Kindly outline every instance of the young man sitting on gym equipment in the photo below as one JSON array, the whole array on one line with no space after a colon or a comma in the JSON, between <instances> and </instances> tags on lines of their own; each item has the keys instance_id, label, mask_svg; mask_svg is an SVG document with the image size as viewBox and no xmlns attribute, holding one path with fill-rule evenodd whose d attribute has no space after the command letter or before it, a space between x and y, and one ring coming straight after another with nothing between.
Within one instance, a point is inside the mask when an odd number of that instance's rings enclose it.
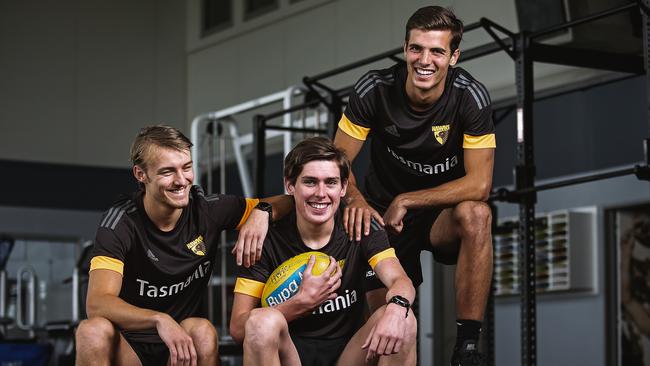
<instances>
[{"instance_id":1,"label":"young man sitting on gym equipment","mask_svg":"<svg viewBox=\"0 0 650 366\"><path fill-rule=\"evenodd\" d=\"M295 201L295 210L272 226L265 240L260 261L249 268L241 267L237 281L230 327L231 334L235 340L244 344L244 365L358 365L376 362L388 365L416 365L416 320L409 308L415 298L415 290L389 244L385 231L375 223L369 233L358 242L353 242L344 231L339 203L346 192L351 165L343 152L325 138L317 137L300 142L286 157L284 169L285 188ZM290 258L309 251L319 251L330 256L329 267L320 275L312 275L315 258L311 257L303 274L302 281L295 296L273 307L259 308L264 286L273 270ZM385 304L364 323L364 295L363 285L366 274L373 271L387 288Z\"/></svg>"},{"instance_id":2,"label":"young man sitting on gym equipment","mask_svg":"<svg viewBox=\"0 0 650 366\"><path fill-rule=\"evenodd\" d=\"M118 201L102 216L92 255L87 300L88 319L81 322L76 332L77 365L198 365L216 365L218 359L217 332L206 318L205 298L222 230L241 228L237 248L245 247L243 252L238 250L238 261L254 261L255 251L249 249L260 247L267 230L270 214L269 205L258 205L258 200L224 195L207 195L197 186L193 186L194 177L190 149L192 143L178 129L158 124L142 129L132 144L131 155L133 173L142 188L131 196Z\"/></svg>"}]
</instances>

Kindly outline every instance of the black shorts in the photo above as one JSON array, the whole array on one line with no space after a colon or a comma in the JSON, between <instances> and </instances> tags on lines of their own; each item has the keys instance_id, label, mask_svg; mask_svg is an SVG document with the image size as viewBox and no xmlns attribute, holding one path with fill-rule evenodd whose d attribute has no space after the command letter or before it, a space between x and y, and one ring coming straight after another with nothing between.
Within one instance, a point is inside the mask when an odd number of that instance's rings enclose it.
<instances>
[{"instance_id":1,"label":"black shorts","mask_svg":"<svg viewBox=\"0 0 650 366\"><path fill-rule=\"evenodd\" d=\"M133 340L129 336L122 333L122 334L127 342L135 352L143 366L166 366L170 355L168 347L164 343L150 342L142 342Z\"/></svg>"},{"instance_id":2,"label":"black shorts","mask_svg":"<svg viewBox=\"0 0 650 366\"><path fill-rule=\"evenodd\" d=\"M291 338L298 352L302 366L335 366L351 337L345 337L330 339L322 339L298 336L291 334Z\"/></svg>"},{"instance_id":3,"label":"black shorts","mask_svg":"<svg viewBox=\"0 0 650 366\"><path fill-rule=\"evenodd\" d=\"M420 210L409 210L403 220L403 229L401 233L397 235L387 232L390 244L395 250L400 263L411 280L416 289L423 281L420 257L420 253L424 250L432 252L435 260L444 264L455 264L457 260L457 255L452 256L437 252L430 242L430 235L431 227L442 211L442 209L424 209ZM381 281L375 276L372 271L366 277L365 287L367 291L385 287ZM382 216L386 209L380 205L369 201L369 202Z\"/></svg>"}]
</instances>

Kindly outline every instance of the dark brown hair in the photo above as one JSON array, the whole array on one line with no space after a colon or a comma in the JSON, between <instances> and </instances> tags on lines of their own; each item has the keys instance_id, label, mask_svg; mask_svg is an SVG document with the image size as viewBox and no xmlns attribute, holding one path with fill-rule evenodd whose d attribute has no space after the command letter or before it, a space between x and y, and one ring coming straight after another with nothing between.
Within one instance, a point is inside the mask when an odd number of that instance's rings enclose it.
<instances>
[{"instance_id":1,"label":"dark brown hair","mask_svg":"<svg viewBox=\"0 0 650 366\"><path fill-rule=\"evenodd\" d=\"M131 146L130 153L131 162L133 166L139 166L145 170L152 148L157 147L161 147L173 149L179 151L185 151L190 150L193 145L191 141L177 129L173 127L165 125L146 126L140 130Z\"/></svg>"},{"instance_id":2,"label":"dark brown hair","mask_svg":"<svg viewBox=\"0 0 650 366\"><path fill-rule=\"evenodd\" d=\"M284 163L284 178L294 185L303 168L308 162L322 160L333 161L337 164L340 170L340 176L342 183L348 180L351 168L350 163L344 152L336 147L331 140L325 137L313 137L302 141L293 148L285 158Z\"/></svg>"},{"instance_id":3,"label":"dark brown hair","mask_svg":"<svg viewBox=\"0 0 650 366\"><path fill-rule=\"evenodd\" d=\"M463 29L463 24L450 9L438 6L427 6L419 9L410 17L406 24L405 41L408 45L411 29L428 30L449 30L452 34L452 38L450 48L452 53L458 48L462 39Z\"/></svg>"}]
</instances>

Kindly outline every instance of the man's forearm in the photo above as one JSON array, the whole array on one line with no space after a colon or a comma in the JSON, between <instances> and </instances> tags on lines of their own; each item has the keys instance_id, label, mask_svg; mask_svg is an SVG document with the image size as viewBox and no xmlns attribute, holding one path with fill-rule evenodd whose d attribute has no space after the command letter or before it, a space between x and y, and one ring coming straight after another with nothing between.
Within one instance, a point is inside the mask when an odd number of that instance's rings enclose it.
<instances>
[{"instance_id":1,"label":"man's forearm","mask_svg":"<svg viewBox=\"0 0 650 366\"><path fill-rule=\"evenodd\" d=\"M102 317L107 319L120 328L126 330L140 330L154 328L165 318L172 319L169 315L163 313L148 309L137 307L126 302L117 296L105 294L107 295L97 295L95 299L88 298L87 311L89 317Z\"/></svg>"},{"instance_id":2,"label":"man's forearm","mask_svg":"<svg viewBox=\"0 0 650 366\"><path fill-rule=\"evenodd\" d=\"M260 199L260 201L266 202L271 204L273 208L273 214L272 221L276 222L288 214L293 210L295 206L293 196L283 194Z\"/></svg>"},{"instance_id":3,"label":"man's forearm","mask_svg":"<svg viewBox=\"0 0 650 366\"><path fill-rule=\"evenodd\" d=\"M419 209L437 207L450 207L464 201L486 201L489 197L491 186L489 183L470 178L466 176L446 183L436 187L427 189L403 193L395 197L394 201L408 209Z\"/></svg>"},{"instance_id":4,"label":"man's forearm","mask_svg":"<svg viewBox=\"0 0 650 366\"><path fill-rule=\"evenodd\" d=\"M374 269L376 274L388 290L386 294L386 303L394 296L398 295L404 297L412 304L415 299L415 289L411 281L404 271L396 257L386 258L378 262Z\"/></svg>"},{"instance_id":5,"label":"man's forearm","mask_svg":"<svg viewBox=\"0 0 650 366\"><path fill-rule=\"evenodd\" d=\"M397 295L406 298L413 305L415 298L415 290L413 286L411 281L407 277L403 277L396 280L388 289L385 299L387 303L392 297Z\"/></svg>"}]
</instances>

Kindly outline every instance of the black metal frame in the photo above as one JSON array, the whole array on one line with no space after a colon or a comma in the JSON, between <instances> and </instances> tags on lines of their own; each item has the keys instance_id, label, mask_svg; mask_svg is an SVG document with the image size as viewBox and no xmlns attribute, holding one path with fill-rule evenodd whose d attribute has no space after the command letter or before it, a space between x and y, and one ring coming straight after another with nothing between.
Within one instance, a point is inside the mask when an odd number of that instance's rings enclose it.
<instances>
[{"instance_id":1,"label":"black metal frame","mask_svg":"<svg viewBox=\"0 0 650 366\"><path fill-rule=\"evenodd\" d=\"M268 125L266 121L280 117L287 113L290 113L318 106L321 102L315 99L299 105L294 106L290 108L265 115L258 114L253 117L254 121L253 137L254 145L253 152L254 158L253 163L255 186L255 195L262 198L265 194L264 189L264 179L266 168L266 141L265 134L267 130L287 131L308 133L323 134L328 133L328 130L308 128L303 128L279 126Z\"/></svg>"},{"instance_id":2,"label":"black metal frame","mask_svg":"<svg viewBox=\"0 0 650 366\"><path fill-rule=\"evenodd\" d=\"M532 33L522 32L516 34L486 18L465 27L465 32L482 27L495 41L463 52L459 61L465 61L501 51L506 52L515 62L517 94L516 100L518 140L515 172L515 190L502 189L491 194L490 201L505 201L519 204L519 241L523 247L523 261L521 281L521 363L525 366L533 366L537 364L536 334L535 238L534 227L536 192L592 181L633 174L640 180L650 180L650 108L647 115L649 137L643 140L645 164L633 168L579 177L544 185L535 186L535 164L533 144L533 104L535 97L533 78L533 62L541 62L622 72L633 74L646 74L647 86L647 105L650 106L650 0L638 0L636 2ZM640 8L642 16L644 51L643 56L615 54L610 52L587 50L561 46L555 46L538 43L536 39L579 25L630 10ZM311 77L303 77L303 82L316 98L302 105L267 115L255 115L255 168L256 192L259 197L264 194L265 144L264 134L266 129L288 130L296 132L327 133L333 137L334 128L333 124L326 130L268 126L266 120L322 103L329 109L331 121L338 121L342 112L343 98L348 95L352 87L337 90L322 83L324 79L385 59L404 62L397 56L404 50L400 47ZM486 312L489 327L486 353L489 365L495 365L493 332L494 316L494 300L490 298ZM503 39L497 35L495 30L507 36Z\"/></svg>"}]
</instances>

